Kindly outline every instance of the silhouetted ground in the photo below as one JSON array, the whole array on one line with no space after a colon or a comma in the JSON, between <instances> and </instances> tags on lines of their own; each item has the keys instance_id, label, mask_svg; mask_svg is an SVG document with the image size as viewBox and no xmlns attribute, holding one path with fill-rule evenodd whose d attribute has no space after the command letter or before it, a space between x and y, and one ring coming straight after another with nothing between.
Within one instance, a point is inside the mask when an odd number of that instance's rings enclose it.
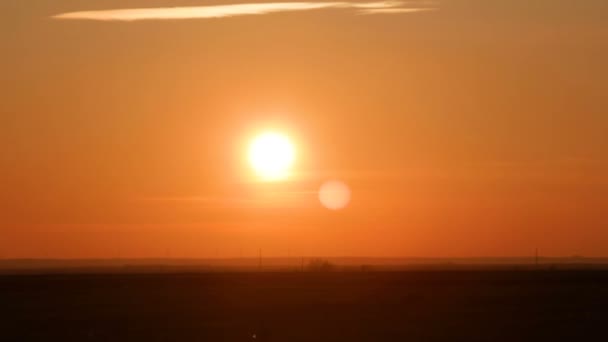
<instances>
[{"instance_id":1,"label":"silhouetted ground","mask_svg":"<svg viewBox=\"0 0 608 342\"><path fill-rule=\"evenodd\" d=\"M396 272L274 273L210 273L190 274L10 275L0 276L0 303L1 307L0 340L11 341L321 341L608 341L608 271L523 271L420 271Z\"/></svg>"}]
</instances>

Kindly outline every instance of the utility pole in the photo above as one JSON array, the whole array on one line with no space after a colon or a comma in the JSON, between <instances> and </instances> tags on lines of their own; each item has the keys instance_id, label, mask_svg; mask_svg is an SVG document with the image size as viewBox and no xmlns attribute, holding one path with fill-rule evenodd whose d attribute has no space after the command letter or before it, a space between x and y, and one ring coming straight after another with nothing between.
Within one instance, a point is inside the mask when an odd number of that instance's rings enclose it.
<instances>
[{"instance_id":1,"label":"utility pole","mask_svg":"<svg viewBox=\"0 0 608 342\"><path fill-rule=\"evenodd\" d=\"M536 268L538 268L539 262L538 248L536 248L535 251L535 264Z\"/></svg>"},{"instance_id":2,"label":"utility pole","mask_svg":"<svg viewBox=\"0 0 608 342\"><path fill-rule=\"evenodd\" d=\"M259 249L259 253L258 268L260 272L262 269L262 251L260 247Z\"/></svg>"}]
</instances>

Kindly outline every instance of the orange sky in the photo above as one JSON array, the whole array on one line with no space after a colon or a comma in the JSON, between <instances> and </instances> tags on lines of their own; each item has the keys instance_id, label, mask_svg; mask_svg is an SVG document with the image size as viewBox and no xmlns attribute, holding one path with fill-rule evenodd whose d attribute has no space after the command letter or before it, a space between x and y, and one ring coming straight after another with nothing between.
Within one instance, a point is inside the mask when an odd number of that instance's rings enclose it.
<instances>
[{"instance_id":1,"label":"orange sky","mask_svg":"<svg viewBox=\"0 0 608 342\"><path fill-rule=\"evenodd\" d=\"M174 1L58 0L50 1L5 1L0 4L0 93L0 257L203 257L254 256L260 246L270 255L373 256L529 256L537 246L546 255L608 256L608 21L608 4L604 1L521 1L493 0L433 2L434 11L364 14L355 6L207 19L133 21L129 22L51 19L61 13L128 8L215 5L229 2ZM290 135L298 149L294 178L282 183L257 183L247 163L246 142L268 126ZM333 212L320 206L316 193L322 182L333 177L349 183L353 197L348 208Z\"/></svg>"}]
</instances>

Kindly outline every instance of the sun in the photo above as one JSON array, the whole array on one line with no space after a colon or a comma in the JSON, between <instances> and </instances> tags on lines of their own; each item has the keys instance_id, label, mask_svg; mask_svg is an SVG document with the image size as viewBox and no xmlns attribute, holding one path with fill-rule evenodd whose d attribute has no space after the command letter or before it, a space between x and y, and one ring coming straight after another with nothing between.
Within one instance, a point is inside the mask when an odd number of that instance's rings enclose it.
<instances>
[{"instance_id":1,"label":"sun","mask_svg":"<svg viewBox=\"0 0 608 342\"><path fill-rule=\"evenodd\" d=\"M286 179L289 175L289 171L295 160L295 149L289 138L283 134L275 132L265 132L255 137L251 143L249 149L249 161L254 170L259 177L266 181L276 181Z\"/></svg>"}]
</instances>

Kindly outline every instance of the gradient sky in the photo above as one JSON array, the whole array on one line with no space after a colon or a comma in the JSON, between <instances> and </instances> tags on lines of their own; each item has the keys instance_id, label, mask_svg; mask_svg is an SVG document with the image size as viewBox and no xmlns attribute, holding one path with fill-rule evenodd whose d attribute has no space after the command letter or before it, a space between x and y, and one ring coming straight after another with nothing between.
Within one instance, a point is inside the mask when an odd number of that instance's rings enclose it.
<instances>
[{"instance_id":1,"label":"gradient sky","mask_svg":"<svg viewBox=\"0 0 608 342\"><path fill-rule=\"evenodd\" d=\"M608 256L608 1L548 0L460 0L406 4L406 8L434 8L420 12L378 11L373 15L352 3L319 9L212 18L130 21L64 20L52 17L66 13L137 8L225 5L230 3L173 0L25 0L0 3L0 124L0 257L203 257L254 256L260 246L266 255L392 256L530 256L537 246L544 255ZM247 141L268 127L290 134L298 149L295 177L284 183L257 183L246 161ZM315 192L326 179L341 179L350 185L354 199L345 210L331 212L320 205Z\"/></svg>"}]
</instances>

